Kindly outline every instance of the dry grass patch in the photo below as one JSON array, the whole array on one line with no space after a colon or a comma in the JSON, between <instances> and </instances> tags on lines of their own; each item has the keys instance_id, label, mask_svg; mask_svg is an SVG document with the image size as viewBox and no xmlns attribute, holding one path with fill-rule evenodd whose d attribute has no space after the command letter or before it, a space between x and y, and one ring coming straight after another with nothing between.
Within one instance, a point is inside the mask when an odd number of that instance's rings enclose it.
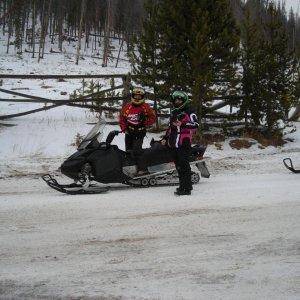
<instances>
[{"instance_id":1,"label":"dry grass patch","mask_svg":"<svg viewBox=\"0 0 300 300\"><path fill-rule=\"evenodd\" d=\"M246 139L234 139L229 142L229 144L231 147L231 148L239 150L244 148L247 149L251 147L253 143L250 142Z\"/></svg>"}]
</instances>

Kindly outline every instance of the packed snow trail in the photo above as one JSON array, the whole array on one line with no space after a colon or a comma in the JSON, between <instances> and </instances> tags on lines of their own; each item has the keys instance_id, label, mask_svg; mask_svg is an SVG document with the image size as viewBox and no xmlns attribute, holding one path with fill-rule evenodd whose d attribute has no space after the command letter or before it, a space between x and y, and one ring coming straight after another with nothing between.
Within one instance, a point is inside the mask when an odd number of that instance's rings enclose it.
<instances>
[{"instance_id":1,"label":"packed snow trail","mask_svg":"<svg viewBox=\"0 0 300 300\"><path fill-rule=\"evenodd\" d=\"M299 298L299 240L300 199L299 176L291 173L282 178L276 174L235 174L231 176L220 174L195 186L192 196L177 197L173 196L174 187L145 188L139 189L121 188L102 195L71 196L59 194L45 186L41 180L27 178L0 180L0 293L1 297L19 297L24 298L100 296L109 298L166 299L206 299L211 298L234 299L294 299Z\"/></svg>"}]
</instances>

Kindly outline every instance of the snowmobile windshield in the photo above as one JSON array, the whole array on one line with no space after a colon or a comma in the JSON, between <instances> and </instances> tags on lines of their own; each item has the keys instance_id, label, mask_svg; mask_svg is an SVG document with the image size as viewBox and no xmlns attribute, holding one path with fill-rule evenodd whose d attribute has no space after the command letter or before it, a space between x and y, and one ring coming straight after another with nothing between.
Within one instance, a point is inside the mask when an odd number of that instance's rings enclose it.
<instances>
[{"instance_id":1,"label":"snowmobile windshield","mask_svg":"<svg viewBox=\"0 0 300 300\"><path fill-rule=\"evenodd\" d=\"M78 147L78 150L82 150L86 148L89 144L90 142L96 138L99 140L97 141L101 141L103 134L103 130L106 122L100 119L94 126L90 131L85 137Z\"/></svg>"}]
</instances>

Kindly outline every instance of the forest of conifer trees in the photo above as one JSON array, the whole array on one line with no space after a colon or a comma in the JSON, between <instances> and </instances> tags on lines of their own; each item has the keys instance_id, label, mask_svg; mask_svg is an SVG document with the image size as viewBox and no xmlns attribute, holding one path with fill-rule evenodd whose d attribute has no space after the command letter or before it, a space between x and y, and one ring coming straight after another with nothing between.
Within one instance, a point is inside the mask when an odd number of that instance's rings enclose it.
<instances>
[{"instance_id":1,"label":"forest of conifer trees","mask_svg":"<svg viewBox=\"0 0 300 300\"><path fill-rule=\"evenodd\" d=\"M7 54L12 48L20 54L28 47L33 57L43 58L46 38L62 52L64 43L77 42L77 65L81 47L103 50L103 61L102 66L106 66L111 40L118 39L126 44L129 58L135 74L139 76L139 83L152 89L156 97L162 98L174 88L183 89L190 93L198 113L201 119L214 112L219 108L226 105L237 107L236 117L245 120L246 127L250 124L258 127L264 124L271 131L276 130L279 120L288 120L288 113L292 107L299 105L300 18L294 11L286 11L282 3L266 0L249 0L245 2L240 0L205 0L201 1L191 0L84 0L3 0L0 4L0 23L2 36L5 37ZM219 97L225 100L220 104L212 105L212 100Z\"/></svg>"},{"instance_id":2,"label":"forest of conifer trees","mask_svg":"<svg viewBox=\"0 0 300 300\"><path fill-rule=\"evenodd\" d=\"M83 20L82 25L82 32L87 43L89 42L89 36L99 35L97 36L105 35L106 23L109 22L109 32L106 33L110 37L122 37L128 42L133 34L142 32L143 22L146 16L144 6L148 3L152 4L156 3L161 4L166 3L166 1L155 0L151 1L143 0L60 0L2 0L0 3L0 23L2 35L8 34L11 43L7 46L14 46L22 53L22 44L31 42L33 47L34 43L39 43L41 38L50 36L52 43L57 43L61 49L62 43L71 39L77 39L79 35L81 16ZM290 47L294 49L298 57L300 56L300 20L298 15L292 10L286 11L282 5L278 4L277 8L280 14L286 30L288 34L288 40ZM263 19L267 17L261 13L269 0L248 0L245 5L242 0L227 0L226 3L230 6L233 13L238 24L242 23L246 16L245 10L248 9L257 17ZM211 5L212 9L219 1L211 1ZM184 6L189 6L188 1ZM168 3L172 6L176 4ZM87 5L83 5L85 1Z\"/></svg>"}]
</instances>

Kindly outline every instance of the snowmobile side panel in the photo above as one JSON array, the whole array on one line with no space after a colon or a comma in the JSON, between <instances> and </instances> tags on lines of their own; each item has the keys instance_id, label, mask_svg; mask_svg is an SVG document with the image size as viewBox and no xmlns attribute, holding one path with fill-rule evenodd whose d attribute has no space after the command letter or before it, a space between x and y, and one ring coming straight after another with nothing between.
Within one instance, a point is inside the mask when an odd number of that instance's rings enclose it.
<instances>
[{"instance_id":1,"label":"snowmobile side panel","mask_svg":"<svg viewBox=\"0 0 300 300\"><path fill-rule=\"evenodd\" d=\"M97 150L92 153L87 159L90 164L92 168L92 172L94 179L99 182L106 183L120 183L124 182L125 176L122 171L122 153L117 149L113 147L109 147L108 149L102 150Z\"/></svg>"},{"instance_id":2,"label":"snowmobile side panel","mask_svg":"<svg viewBox=\"0 0 300 300\"><path fill-rule=\"evenodd\" d=\"M92 149L83 149L85 150L81 150L77 151L72 155L64 162L62 163L61 168L61 173L65 175L72 179L77 180L79 179L80 172L86 161L87 156L91 154L94 150Z\"/></svg>"}]
</instances>

